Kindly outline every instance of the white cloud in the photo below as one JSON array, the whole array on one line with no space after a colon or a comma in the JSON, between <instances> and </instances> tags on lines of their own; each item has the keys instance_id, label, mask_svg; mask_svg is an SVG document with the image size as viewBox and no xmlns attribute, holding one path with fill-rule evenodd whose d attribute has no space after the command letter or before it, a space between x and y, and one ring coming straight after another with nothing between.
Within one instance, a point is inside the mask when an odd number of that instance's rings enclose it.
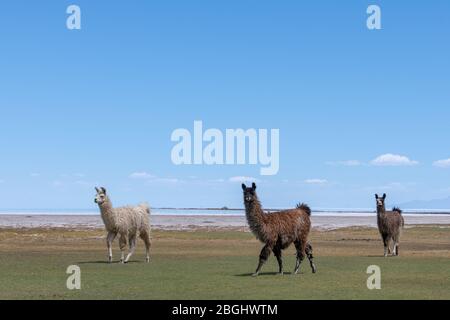
<instances>
[{"instance_id":1,"label":"white cloud","mask_svg":"<svg viewBox=\"0 0 450 320\"><path fill-rule=\"evenodd\" d=\"M55 187L62 187L64 185L63 182L60 181L60 180L56 180L52 182L52 185Z\"/></svg>"},{"instance_id":2,"label":"white cloud","mask_svg":"<svg viewBox=\"0 0 450 320\"><path fill-rule=\"evenodd\" d=\"M320 185L327 184L328 182L328 180L324 179L308 179L303 181L305 182L303 183L309 184Z\"/></svg>"},{"instance_id":3,"label":"white cloud","mask_svg":"<svg viewBox=\"0 0 450 320\"><path fill-rule=\"evenodd\" d=\"M398 155L392 154L384 154L371 161L371 165L378 166L411 166L419 164L419 162L412 160L405 156Z\"/></svg>"},{"instance_id":4,"label":"white cloud","mask_svg":"<svg viewBox=\"0 0 450 320\"><path fill-rule=\"evenodd\" d=\"M146 172L135 172L131 174L130 173L129 178L139 180L144 180L147 185L152 185L156 183L173 184L183 183L185 181L176 178L166 177L159 177Z\"/></svg>"},{"instance_id":5,"label":"white cloud","mask_svg":"<svg viewBox=\"0 0 450 320\"><path fill-rule=\"evenodd\" d=\"M85 186L91 186L95 184L93 184L83 180L79 180L74 182L76 185Z\"/></svg>"},{"instance_id":6,"label":"white cloud","mask_svg":"<svg viewBox=\"0 0 450 320\"><path fill-rule=\"evenodd\" d=\"M182 181L178 179L174 178L158 178L153 181L157 182L173 184L181 183Z\"/></svg>"},{"instance_id":7,"label":"white cloud","mask_svg":"<svg viewBox=\"0 0 450 320\"><path fill-rule=\"evenodd\" d=\"M381 193L385 191L393 191L391 190L400 191L404 191L402 192L413 190L419 185L415 182L391 182L383 185L374 186L370 186L364 187L364 190L368 190L368 192L373 193Z\"/></svg>"},{"instance_id":8,"label":"white cloud","mask_svg":"<svg viewBox=\"0 0 450 320\"><path fill-rule=\"evenodd\" d=\"M407 189L408 185L408 184L397 182L391 182L379 188L381 190L403 190Z\"/></svg>"},{"instance_id":9,"label":"white cloud","mask_svg":"<svg viewBox=\"0 0 450 320\"><path fill-rule=\"evenodd\" d=\"M446 159L442 160L439 160L434 162L433 164L435 167L444 168L450 168L450 159Z\"/></svg>"},{"instance_id":10,"label":"white cloud","mask_svg":"<svg viewBox=\"0 0 450 320\"><path fill-rule=\"evenodd\" d=\"M255 178L251 177L241 176L235 176L237 177L233 177L229 178L229 182L235 183L236 182L242 183L249 182L259 182L259 180Z\"/></svg>"},{"instance_id":11,"label":"white cloud","mask_svg":"<svg viewBox=\"0 0 450 320\"><path fill-rule=\"evenodd\" d=\"M60 174L60 178L66 179L73 178L82 178L86 176L85 174L81 173L76 173L72 174L62 173L64 174ZM40 176L40 174L38 173L33 175Z\"/></svg>"},{"instance_id":12,"label":"white cloud","mask_svg":"<svg viewBox=\"0 0 450 320\"><path fill-rule=\"evenodd\" d=\"M348 160L344 161L334 161L326 162L327 165L336 166L346 166L353 167L362 165L362 163L358 160Z\"/></svg>"},{"instance_id":13,"label":"white cloud","mask_svg":"<svg viewBox=\"0 0 450 320\"><path fill-rule=\"evenodd\" d=\"M129 177L129 178L136 179L152 179L156 178L155 176L146 172L133 172Z\"/></svg>"}]
</instances>

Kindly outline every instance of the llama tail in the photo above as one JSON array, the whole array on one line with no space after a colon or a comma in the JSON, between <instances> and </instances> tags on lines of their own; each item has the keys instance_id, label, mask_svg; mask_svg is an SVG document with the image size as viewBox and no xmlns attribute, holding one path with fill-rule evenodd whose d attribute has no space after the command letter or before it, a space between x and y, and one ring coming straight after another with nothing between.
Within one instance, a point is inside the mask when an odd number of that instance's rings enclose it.
<instances>
[{"instance_id":1,"label":"llama tail","mask_svg":"<svg viewBox=\"0 0 450 320\"><path fill-rule=\"evenodd\" d=\"M400 214L401 220L401 228L404 228L405 226L405 221L403 216L402 215L403 211L399 208L397 207L395 207L391 210L394 212L396 212Z\"/></svg>"},{"instance_id":2,"label":"llama tail","mask_svg":"<svg viewBox=\"0 0 450 320\"><path fill-rule=\"evenodd\" d=\"M151 212L149 204L145 202L146 203L141 203L139 206L144 209L145 209L150 216Z\"/></svg>"},{"instance_id":3,"label":"llama tail","mask_svg":"<svg viewBox=\"0 0 450 320\"><path fill-rule=\"evenodd\" d=\"M306 213L309 215L307 216L311 216L312 212L312 211L308 205L304 203L302 203L297 205L297 209L301 209L302 210Z\"/></svg>"}]
</instances>

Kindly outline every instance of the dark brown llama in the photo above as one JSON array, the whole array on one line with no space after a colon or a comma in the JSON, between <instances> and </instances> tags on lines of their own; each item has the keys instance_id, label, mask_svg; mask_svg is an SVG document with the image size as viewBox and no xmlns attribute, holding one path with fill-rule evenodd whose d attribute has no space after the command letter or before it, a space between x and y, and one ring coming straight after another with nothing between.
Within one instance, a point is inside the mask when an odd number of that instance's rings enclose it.
<instances>
[{"instance_id":1,"label":"dark brown llama","mask_svg":"<svg viewBox=\"0 0 450 320\"><path fill-rule=\"evenodd\" d=\"M311 223L310 219L311 211L309 207L304 204L298 205L296 209L282 211L271 213L265 213L262 209L261 204L256 193L256 185L254 182L251 188L247 188L246 184L242 184L247 221L252 232L265 245L261 252L260 257L259 264L256 271L253 276L258 276L263 266L266 263L272 251L276 257L279 265L279 274L283 275L283 269L282 250L286 249L294 242L297 252L297 260L294 273L298 274L302 262L307 255L314 274L317 270L313 260L313 251L312 246L307 242L311 227Z\"/></svg>"},{"instance_id":2,"label":"dark brown llama","mask_svg":"<svg viewBox=\"0 0 450 320\"><path fill-rule=\"evenodd\" d=\"M387 257L391 252L390 242L392 241L394 245L393 248L392 253L395 257L399 255L399 244L401 233L401 231L404 226L404 219L402 215L402 211L396 207L391 211L386 211L385 205L386 193L380 198L376 193L377 211L377 219L379 231L382 237L384 245L384 256Z\"/></svg>"}]
</instances>

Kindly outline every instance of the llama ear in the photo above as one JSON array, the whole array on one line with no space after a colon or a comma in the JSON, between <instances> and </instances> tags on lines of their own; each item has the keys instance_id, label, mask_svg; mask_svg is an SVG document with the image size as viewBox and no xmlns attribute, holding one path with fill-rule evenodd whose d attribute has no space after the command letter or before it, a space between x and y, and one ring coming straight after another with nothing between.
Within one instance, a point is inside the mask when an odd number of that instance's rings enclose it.
<instances>
[{"instance_id":1,"label":"llama ear","mask_svg":"<svg viewBox=\"0 0 450 320\"><path fill-rule=\"evenodd\" d=\"M100 188L102 193L106 195L106 189L103 187Z\"/></svg>"},{"instance_id":2,"label":"llama ear","mask_svg":"<svg viewBox=\"0 0 450 320\"><path fill-rule=\"evenodd\" d=\"M378 200L379 197L378 194L375 194L375 198Z\"/></svg>"},{"instance_id":3,"label":"llama ear","mask_svg":"<svg viewBox=\"0 0 450 320\"><path fill-rule=\"evenodd\" d=\"M96 192L99 193L100 193L100 189L97 187L95 187Z\"/></svg>"},{"instance_id":4,"label":"llama ear","mask_svg":"<svg viewBox=\"0 0 450 320\"><path fill-rule=\"evenodd\" d=\"M252 188L254 191L258 188L257 187L255 183L252 183Z\"/></svg>"},{"instance_id":5,"label":"llama ear","mask_svg":"<svg viewBox=\"0 0 450 320\"><path fill-rule=\"evenodd\" d=\"M386 194L383 194L383 200L385 200L387 196Z\"/></svg>"},{"instance_id":6,"label":"llama ear","mask_svg":"<svg viewBox=\"0 0 450 320\"><path fill-rule=\"evenodd\" d=\"M242 184L242 189L245 191L247 188L245 184Z\"/></svg>"}]
</instances>

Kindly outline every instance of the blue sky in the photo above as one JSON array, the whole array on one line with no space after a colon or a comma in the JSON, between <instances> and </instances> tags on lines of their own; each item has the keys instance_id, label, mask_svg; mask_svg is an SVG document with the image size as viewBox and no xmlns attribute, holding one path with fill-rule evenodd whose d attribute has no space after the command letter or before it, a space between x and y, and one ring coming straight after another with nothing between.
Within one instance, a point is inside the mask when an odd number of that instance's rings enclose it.
<instances>
[{"instance_id":1,"label":"blue sky","mask_svg":"<svg viewBox=\"0 0 450 320\"><path fill-rule=\"evenodd\" d=\"M107 187L117 205L146 200L153 206L209 207L218 206L242 207L241 185L233 177L254 177L258 182L261 200L266 207L289 207L301 200L317 208L364 208L374 206L373 194L387 192L392 205L413 200L444 198L450 196L450 167L432 165L435 161L449 159L450 80L449 1L344 1L133 1L129 3L106 1L57 1L33 2L17 0L2 4L0 16L0 209L36 208L94 208L94 185ZM259 177L259 166L174 166L171 161L171 132L178 128L192 129L194 120L202 120L206 128L275 128L280 129L280 172L272 177ZM66 7L72 3L80 5L82 13L82 31L66 30ZM370 31L366 28L366 9L369 4L379 4L382 10L382 30ZM373 160L387 153L407 157L400 166L376 165ZM147 173L137 180L132 173Z\"/></svg>"}]
</instances>

